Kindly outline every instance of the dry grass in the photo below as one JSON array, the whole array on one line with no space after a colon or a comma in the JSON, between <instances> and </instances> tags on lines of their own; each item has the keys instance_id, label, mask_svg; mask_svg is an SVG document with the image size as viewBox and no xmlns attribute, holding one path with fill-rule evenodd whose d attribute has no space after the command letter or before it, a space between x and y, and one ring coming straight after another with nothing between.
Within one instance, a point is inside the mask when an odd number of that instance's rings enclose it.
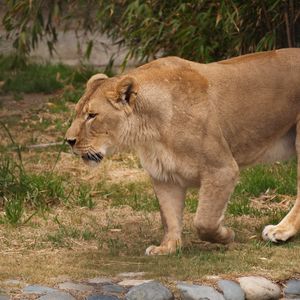
<instances>
[{"instance_id":1,"label":"dry grass","mask_svg":"<svg viewBox=\"0 0 300 300\"><path fill-rule=\"evenodd\" d=\"M162 257L145 257L144 252L146 247L152 244L158 244L162 236L162 229L158 210L134 210L130 205L122 205L122 201L115 206L115 199L105 196L98 184L105 183L109 189L116 184L125 190L130 183L134 189L152 195L149 180L135 156L131 154L117 155L103 162L100 168L91 170L84 166L79 159L67 152L62 152L54 171L58 175L69 176L69 181L78 185L88 182L95 205L94 209L61 203L35 215L27 223L16 227L6 223L0 224L0 281L14 278L28 282L54 284L63 276L73 279L82 279L97 276L115 276L121 272L146 272L145 278L158 278L166 282L177 280L207 281L207 275L217 275L226 278L233 278L240 275L252 274L263 275L276 280L280 280L290 277L299 276L300 255L300 241L299 237L286 244L272 245L262 241L260 236L263 226L277 217L276 209L280 209L281 214L285 213L291 205L294 198L289 196L281 197L279 202L273 198L275 194L269 191L262 196L253 198L247 215L229 214L226 223L236 231L236 242L228 246L215 245L199 241L192 225L192 208L186 211L184 221L184 248L174 255ZM25 99L12 109L7 100L2 103L1 119L10 124L10 129L16 141L23 144L60 141L70 115L69 111L57 114L51 114L48 100L44 98L44 106L32 111L32 107ZM23 152L23 163L29 172L39 174L52 169L57 155L57 148L39 151L33 150ZM11 141L1 132L2 145L7 146ZM13 113L20 110L19 104L24 106L25 114ZM264 211L262 215L255 214L258 211ZM122 198L122 193L114 196ZM25 213L30 215L30 210Z\"/></svg>"}]
</instances>

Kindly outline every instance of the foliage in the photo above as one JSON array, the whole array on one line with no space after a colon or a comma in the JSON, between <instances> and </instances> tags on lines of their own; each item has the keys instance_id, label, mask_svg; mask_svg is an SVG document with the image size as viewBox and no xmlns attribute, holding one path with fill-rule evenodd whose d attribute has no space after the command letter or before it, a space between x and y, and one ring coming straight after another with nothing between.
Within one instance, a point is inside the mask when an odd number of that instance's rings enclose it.
<instances>
[{"instance_id":1,"label":"foliage","mask_svg":"<svg viewBox=\"0 0 300 300\"><path fill-rule=\"evenodd\" d=\"M250 1L230 0L211 1L207 0L192 1L178 0L171 1L165 0L125 0L113 1L103 0L99 1L93 0L86 1L60 0L47 1L39 0L6 0L7 10L3 23L9 35L15 37L14 45L20 58L28 54L32 48L35 48L41 39L46 39L50 52L55 51L54 45L57 40L58 28L94 33L107 33L117 44L128 47L127 59L134 57L143 60L147 60L157 56L166 55L175 55L198 61L210 61L250 52L285 47L294 47L300 45L300 6L299 1L291 0L269 0L265 1L255 0ZM85 46L87 56L90 55L93 45L93 40L89 40Z\"/></svg>"},{"instance_id":2,"label":"foliage","mask_svg":"<svg viewBox=\"0 0 300 300\"><path fill-rule=\"evenodd\" d=\"M77 102L83 92L83 87L88 79L98 71L90 66L86 66L82 65L75 68L61 64L54 64L44 63L46 64L28 63L25 68L19 65L17 69L14 63L14 57L10 56L0 55L0 81L4 81L1 90L4 92L27 93L51 93L64 88L65 98L70 99L74 102Z\"/></svg>"}]
</instances>

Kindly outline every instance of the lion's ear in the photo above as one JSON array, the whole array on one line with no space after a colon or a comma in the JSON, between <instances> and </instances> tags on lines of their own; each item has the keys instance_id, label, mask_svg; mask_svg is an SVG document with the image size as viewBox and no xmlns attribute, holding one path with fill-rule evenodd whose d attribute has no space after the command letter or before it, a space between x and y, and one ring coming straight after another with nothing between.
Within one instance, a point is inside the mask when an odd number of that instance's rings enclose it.
<instances>
[{"instance_id":1,"label":"lion's ear","mask_svg":"<svg viewBox=\"0 0 300 300\"><path fill-rule=\"evenodd\" d=\"M100 82L108 78L107 75L100 73L94 75L88 80L86 88L89 89L93 88L97 83L98 86Z\"/></svg>"},{"instance_id":2,"label":"lion's ear","mask_svg":"<svg viewBox=\"0 0 300 300\"><path fill-rule=\"evenodd\" d=\"M124 105L128 105L132 108L134 106L136 98L137 92L137 83L135 79L131 77L124 77L118 84L116 90L118 95L118 99L117 101Z\"/></svg>"}]
</instances>

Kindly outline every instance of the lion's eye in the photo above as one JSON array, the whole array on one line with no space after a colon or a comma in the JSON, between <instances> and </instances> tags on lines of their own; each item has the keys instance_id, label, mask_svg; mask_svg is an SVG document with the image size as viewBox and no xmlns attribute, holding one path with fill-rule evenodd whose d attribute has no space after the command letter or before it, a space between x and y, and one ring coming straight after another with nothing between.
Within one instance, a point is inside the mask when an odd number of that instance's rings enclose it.
<instances>
[{"instance_id":1,"label":"lion's eye","mask_svg":"<svg viewBox=\"0 0 300 300\"><path fill-rule=\"evenodd\" d=\"M94 118L98 115L95 113L89 113L87 117L87 120L89 120Z\"/></svg>"}]
</instances>

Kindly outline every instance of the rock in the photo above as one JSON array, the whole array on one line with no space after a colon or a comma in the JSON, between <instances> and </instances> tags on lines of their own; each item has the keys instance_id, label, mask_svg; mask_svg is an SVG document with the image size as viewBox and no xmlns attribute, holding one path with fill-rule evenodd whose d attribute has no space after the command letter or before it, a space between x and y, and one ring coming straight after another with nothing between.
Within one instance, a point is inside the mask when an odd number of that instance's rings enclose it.
<instances>
[{"instance_id":1,"label":"rock","mask_svg":"<svg viewBox=\"0 0 300 300\"><path fill-rule=\"evenodd\" d=\"M288 281L287 280L286 287L284 290L284 295L289 299L294 299L299 298L300 300L300 280L293 279Z\"/></svg>"},{"instance_id":2,"label":"rock","mask_svg":"<svg viewBox=\"0 0 300 300\"><path fill-rule=\"evenodd\" d=\"M248 277L242 277L238 279L239 282L242 289L244 290L246 297L247 300L276 300L280 298L281 293L280 288L269 280L263 277L260 277L250 276Z\"/></svg>"},{"instance_id":3,"label":"rock","mask_svg":"<svg viewBox=\"0 0 300 300\"><path fill-rule=\"evenodd\" d=\"M119 273L117 276L117 277L132 278L145 276L146 273L144 272L125 272L123 273Z\"/></svg>"},{"instance_id":4,"label":"rock","mask_svg":"<svg viewBox=\"0 0 300 300\"><path fill-rule=\"evenodd\" d=\"M207 286L196 285L183 283L179 283L178 285L177 283L177 288L180 290L181 294L183 300L224 300L224 299L223 295L216 291L214 288Z\"/></svg>"},{"instance_id":5,"label":"rock","mask_svg":"<svg viewBox=\"0 0 300 300\"><path fill-rule=\"evenodd\" d=\"M123 287L119 285L111 283L110 284L106 284L102 286L102 290L107 293L125 293L127 290Z\"/></svg>"},{"instance_id":6,"label":"rock","mask_svg":"<svg viewBox=\"0 0 300 300\"><path fill-rule=\"evenodd\" d=\"M130 291L126 294L125 299L128 300L170 300L174 299L172 294L168 289L158 282L154 281L149 282L141 284L130 289Z\"/></svg>"},{"instance_id":7,"label":"rock","mask_svg":"<svg viewBox=\"0 0 300 300\"><path fill-rule=\"evenodd\" d=\"M94 290L95 289L91 286L84 284L69 282L63 282L65 283L61 283L58 285L59 289L70 290L80 291L85 292L90 292Z\"/></svg>"},{"instance_id":8,"label":"rock","mask_svg":"<svg viewBox=\"0 0 300 300\"><path fill-rule=\"evenodd\" d=\"M88 283L95 284L111 283L113 282L110 279L102 277L97 277L95 278L90 279L89 278Z\"/></svg>"},{"instance_id":9,"label":"rock","mask_svg":"<svg viewBox=\"0 0 300 300\"><path fill-rule=\"evenodd\" d=\"M91 295L87 297L86 300L119 300L119 298L115 296L101 295Z\"/></svg>"},{"instance_id":10,"label":"rock","mask_svg":"<svg viewBox=\"0 0 300 300\"><path fill-rule=\"evenodd\" d=\"M50 293L45 295L38 298L40 300L77 300L74 297L67 293L61 291L57 291L57 292Z\"/></svg>"},{"instance_id":11,"label":"rock","mask_svg":"<svg viewBox=\"0 0 300 300\"><path fill-rule=\"evenodd\" d=\"M219 288L223 293L225 300L244 300L245 298L245 294L244 292L239 285L235 282L227 280L221 280L217 282Z\"/></svg>"},{"instance_id":12,"label":"rock","mask_svg":"<svg viewBox=\"0 0 300 300\"><path fill-rule=\"evenodd\" d=\"M10 279L11 280L7 280L3 282L4 285L11 286L17 286L24 285L26 284L22 281L18 280Z\"/></svg>"},{"instance_id":13,"label":"rock","mask_svg":"<svg viewBox=\"0 0 300 300\"><path fill-rule=\"evenodd\" d=\"M56 289L50 288L45 286L37 285L32 285L28 286L23 289L23 293L28 294L42 294L53 293L59 291Z\"/></svg>"},{"instance_id":14,"label":"rock","mask_svg":"<svg viewBox=\"0 0 300 300\"><path fill-rule=\"evenodd\" d=\"M208 276L204 276L203 279L210 280L214 280L214 281L222 279L219 277L221 276L213 275L206 275Z\"/></svg>"},{"instance_id":15,"label":"rock","mask_svg":"<svg viewBox=\"0 0 300 300\"><path fill-rule=\"evenodd\" d=\"M130 279L126 279L128 280L124 280L118 283L120 285L125 287L136 286L153 281L154 280L144 280Z\"/></svg>"}]
</instances>

